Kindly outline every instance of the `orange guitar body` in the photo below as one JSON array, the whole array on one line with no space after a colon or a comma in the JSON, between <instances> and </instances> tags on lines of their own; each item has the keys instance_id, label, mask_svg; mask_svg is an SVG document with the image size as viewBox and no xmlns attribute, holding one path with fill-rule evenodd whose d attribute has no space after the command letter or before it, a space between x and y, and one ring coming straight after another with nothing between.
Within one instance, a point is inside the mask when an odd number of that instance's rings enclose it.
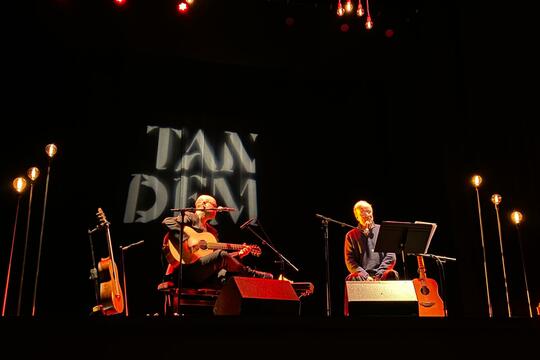
<instances>
[{"instance_id":1,"label":"orange guitar body","mask_svg":"<svg viewBox=\"0 0 540 360\"><path fill-rule=\"evenodd\" d=\"M419 316L424 317L432 316L433 317L445 317L446 315L443 301L438 292L438 285L435 280L426 277L424 262L422 256L417 256L419 269L419 278L413 279L413 283L418 300Z\"/></svg>"},{"instance_id":2,"label":"orange guitar body","mask_svg":"<svg viewBox=\"0 0 540 360\"><path fill-rule=\"evenodd\" d=\"M112 262L110 257L102 258L98 264L98 271L100 279L100 296L103 315L112 315L122 313L124 309L124 303L123 296L117 276L118 272L116 264Z\"/></svg>"},{"instance_id":3,"label":"orange guitar body","mask_svg":"<svg viewBox=\"0 0 540 360\"><path fill-rule=\"evenodd\" d=\"M109 224L102 209L98 207L98 217L100 221L100 226L105 229L109 255L108 257L102 258L98 264L98 269L100 288L100 304L101 310L104 315L113 315L121 313L124 311L124 300L119 280L118 272L114 257L110 233Z\"/></svg>"}]
</instances>

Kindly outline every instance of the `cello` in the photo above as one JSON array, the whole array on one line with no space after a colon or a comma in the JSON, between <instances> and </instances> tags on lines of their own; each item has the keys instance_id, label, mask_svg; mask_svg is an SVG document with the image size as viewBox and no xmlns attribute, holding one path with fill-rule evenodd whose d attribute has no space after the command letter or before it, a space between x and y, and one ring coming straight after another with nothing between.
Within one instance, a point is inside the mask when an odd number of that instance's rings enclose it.
<instances>
[{"instance_id":1,"label":"cello","mask_svg":"<svg viewBox=\"0 0 540 360\"><path fill-rule=\"evenodd\" d=\"M122 291L120 285L117 267L114 260L113 250L111 241L109 224L102 209L98 207L98 212L97 214L100 227L105 229L109 256L100 260L98 264L98 271L100 282L100 303L101 310L104 315L112 315L122 313L124 309L124 301Z\"/></svg>"}]
</instances>

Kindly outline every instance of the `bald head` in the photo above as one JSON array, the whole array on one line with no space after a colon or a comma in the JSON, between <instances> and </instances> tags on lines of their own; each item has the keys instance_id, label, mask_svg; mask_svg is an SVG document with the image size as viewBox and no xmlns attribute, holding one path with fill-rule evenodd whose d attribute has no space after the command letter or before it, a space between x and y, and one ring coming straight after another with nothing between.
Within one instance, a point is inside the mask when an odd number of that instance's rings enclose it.
<instances>
[{"instance_id":1,"label":"bald head","mask_svg":"<svg viewBox=\"0 0 540 360\"><path fill-rule=\"evenodd\" d=\"M217 202L215 198L209 195L200 195L195 202L195 207L198 208L202 208L206 207L211 208L217 208Z\"/></svg>"},{"instance_id":2,"label":"bald head","mask_svg":"<svg viewBox=\"0 0 540 360\"><path fill-rule=\"evenodd\" d=\"M374 226L374 221L372 205L366 201L360 200L355 204L353 208L354 214L359 223L361 229L369 229Z\"/></svg>"}]
</instances>

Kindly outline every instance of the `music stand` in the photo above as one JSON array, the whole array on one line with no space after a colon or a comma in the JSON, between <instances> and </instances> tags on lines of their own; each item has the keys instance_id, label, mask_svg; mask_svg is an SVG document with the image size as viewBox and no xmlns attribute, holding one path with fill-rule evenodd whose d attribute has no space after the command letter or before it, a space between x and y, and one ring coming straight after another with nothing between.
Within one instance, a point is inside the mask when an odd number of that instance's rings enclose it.
<instances>
[{"instance_id":1,"label":"music stand","mask_svg":"<svg viewBox=\"0 0 540 360\"><path fill-rule=\"evenodd\" d=\"M433 235L435 224L429 223L416 223L392 221L382 221L375 248L375 252L388 252L401 253L404 274L404 278L408 280L405 258L405 253L427 253L431 239Z\"/></svg>"}]
</instances>

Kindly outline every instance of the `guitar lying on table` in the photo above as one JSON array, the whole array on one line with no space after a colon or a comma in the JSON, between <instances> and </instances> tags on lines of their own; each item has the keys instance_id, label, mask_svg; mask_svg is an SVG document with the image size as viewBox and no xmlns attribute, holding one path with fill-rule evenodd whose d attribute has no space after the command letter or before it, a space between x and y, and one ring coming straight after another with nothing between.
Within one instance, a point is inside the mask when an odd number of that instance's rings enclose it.
<instances>
[{"instance_id":1,"label":"guitar lying on table","mask_svg":"<svg viewBox=\"0 0 540 360\"><path fill-rule=\"evenodd\" d=\"M255 256L260 256L262 251L257 245L246 245L226 243L220 243L212 233L208 232L199 232L188 226L184 226L184 233L188 236L188 240L183 243L184 245L182 249L182 264L191 264L200 258L211 253L215 250L226 250L239 251L246 247L249 248L251 254ZM177 239L169 237L169 233L166 233L164 243L166 244L163 249L167 260L171 265L177 266L180 262L180 250Z\"/></svg>"},{"instance_id":2,"label":"guitar lying on table","mask_svg":"<svg viewBox=\"0 0 540 360\"><path fill-rule=\"evenodd\" d=\"M424 261L422 256L417 256L419 278L413 279L413 283L417 295L419 311L419 316L426 316L445 317L445 310L443 301L438 292L438 283L433 279L427 278L425 268Z\"/></svg>"}]
</instances>

